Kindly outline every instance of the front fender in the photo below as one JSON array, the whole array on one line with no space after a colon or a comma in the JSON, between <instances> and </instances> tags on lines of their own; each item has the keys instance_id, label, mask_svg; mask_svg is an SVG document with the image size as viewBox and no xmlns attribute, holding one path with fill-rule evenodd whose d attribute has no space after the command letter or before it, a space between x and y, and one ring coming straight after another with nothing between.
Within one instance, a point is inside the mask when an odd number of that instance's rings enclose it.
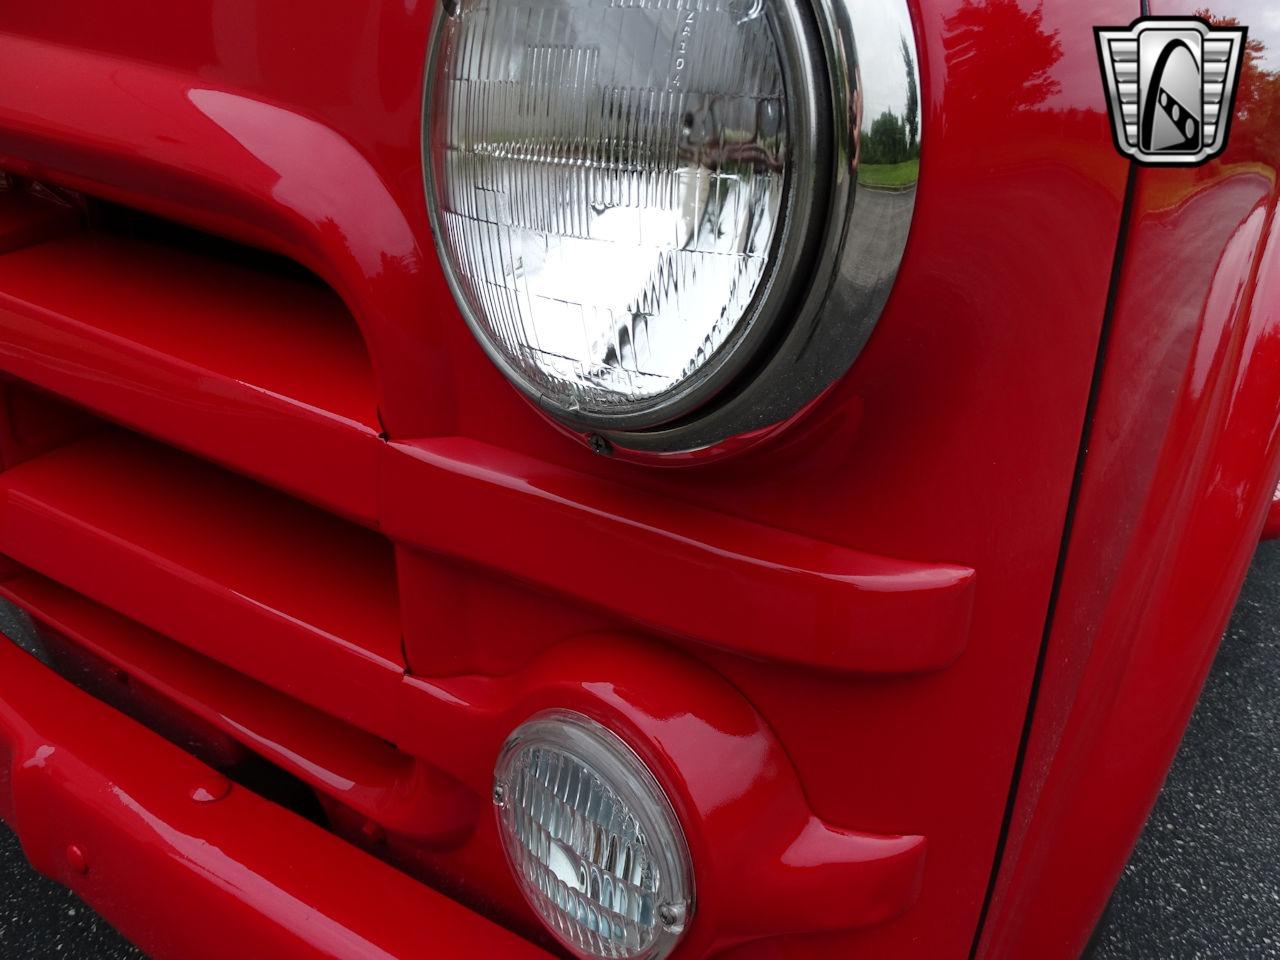
<instances>
[{"instance_id":1,"label":"front fender","mask_svg":"<svg viewBox=\"0 0 1280 960\"><path fill-rule=\"evenodd\" d=\"M1127 236L1115 279L1113 306L1077 482L1075 507L1042 655L1040 679L1005 847L978 956L988 958L1078 955L1103 909L1164 780L1219 643L1264 523L1280 471L1280 238L1275 229L1280 138L1259 110L1239 115L1225 156L1201 168L1135 170ZM1215 16L1235 16L1272 48L1280 36L1264 36L1261 4L1241 1L1215 6ZM1241 103L1250 83L1274 86L1278 80L1258 63L1244 72ZM1152 13L1188 15L1185 4L1168 2Z\"/></svg>"}]
</instances>

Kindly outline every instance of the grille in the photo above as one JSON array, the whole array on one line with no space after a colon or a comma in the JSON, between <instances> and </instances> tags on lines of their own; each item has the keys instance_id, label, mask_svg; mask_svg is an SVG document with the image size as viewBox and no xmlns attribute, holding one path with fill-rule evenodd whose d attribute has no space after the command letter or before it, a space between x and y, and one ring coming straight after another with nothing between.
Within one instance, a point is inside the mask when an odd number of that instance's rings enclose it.
<instances>
[{"instance_id":1,"label":"grille","mask_svg":"<svg viewBox=\"0 0 1280 960\"><path fill-rule=\"evenodd\" d=\"M0 256L0 369L105 417L361 522L373 523L373 480L379 429L370 360L354 320L334 292L293 264L105 205L94 209L90 225ZM7 233L6 220L26 210L20 193L0 192L0 251Z\"/></svg>"},{"instance_id":2,"label":"grille","mask_svg":"<svg viewBox=\"0 0 1280 960\"><path fill-rule=\"evenodd\" d=\"M310 801L294 805L311 816L318 796L328 819L413 836L432 831L444 782L391 744L393 689L405 674L394 548L374 527L375 456L381 442L369 356L356 323L335 292L295 264L124 209L55 193L4 177L0 182L0 373L5 376L0 444L0 595L39 624L40 654L66 675L224 770L278 772L262 791L271 796L286 779Z\"/></svg>"}]
</instances>

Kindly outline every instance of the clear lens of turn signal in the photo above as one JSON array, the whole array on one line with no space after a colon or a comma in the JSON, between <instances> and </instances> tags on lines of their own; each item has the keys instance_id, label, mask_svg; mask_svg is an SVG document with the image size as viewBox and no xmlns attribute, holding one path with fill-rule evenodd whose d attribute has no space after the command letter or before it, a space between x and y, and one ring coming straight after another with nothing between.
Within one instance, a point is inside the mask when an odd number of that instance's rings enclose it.
<instances>
[{"instance_id":1,"label":"clear lens of turn signal","mask_svg":"<svg viewBox=\"0 0 1280 960\"><path fill-rule=\"evenodd\" d=\"M580 957L659 960L670 953L684 932L692 914L692 878L688 851L680 825L660 785L633 751L607 729L577 713L553 712L538 715L517 729L506 742L495 771L494 800L503 847L522 892L556 937Z\"/></svg>"}]
</instances>

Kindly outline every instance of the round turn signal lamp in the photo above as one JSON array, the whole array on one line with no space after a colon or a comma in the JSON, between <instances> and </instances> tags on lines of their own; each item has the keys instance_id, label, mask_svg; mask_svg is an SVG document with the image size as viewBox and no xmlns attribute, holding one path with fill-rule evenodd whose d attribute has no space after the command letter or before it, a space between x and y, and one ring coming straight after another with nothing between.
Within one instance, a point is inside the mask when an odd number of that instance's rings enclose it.
<instances>
[{"instance_id":1,"label":"round turn signal lamp","mask_svg":"<svg viewBox=\"0 0 1280 960\"><path fill-rule=\"evenodd\" d=\"M690 858L680 823L660 785L636 754L616 735L581 714L557 711L539 714L518 728L506 742L497 764L493 794L499 830L507 859L524 896L560 942L580 957L655 960L668 956L680 939L692 916L693 892Z\"/></svg>"}]
</instances>

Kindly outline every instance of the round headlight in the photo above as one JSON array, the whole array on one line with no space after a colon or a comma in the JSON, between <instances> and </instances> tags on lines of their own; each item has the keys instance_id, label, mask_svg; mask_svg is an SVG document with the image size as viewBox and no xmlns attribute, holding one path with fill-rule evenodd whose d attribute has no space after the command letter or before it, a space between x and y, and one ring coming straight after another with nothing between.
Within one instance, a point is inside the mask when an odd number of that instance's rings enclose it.
<instances>
[{"instance_id":1,"label":"round headlight","mask_svg":"<svg viewBox=\"0 0 1280 960\"><path fill-rule=\"evenodd\" d=\"M632 427L664 422L698 405L745 362L790 289L776 277L804 244L812 202L793 171L813 172L811 137L797 133L814 129L812 98L789 95L789 86L809 80L795 8L749 0L710 3L547 0L505 3L463 3L440 30L429 110L433 190L439 242L463 310L491 355L516 383L554 410L580 423Z\"/></svg>"},{"instance_id":2,"label":"round headlight","mask_svg":"<svg viewBox=\"0 0 1280 960\"><path fill-rule=\"evenodd\" d=\"M794 0L445 0L433 40L425 106L424 155L429 210L441 262L461 310L489 356L526 395L569 425L605 433L624 445L686 450L787 415L821 391L861 347L885 297L828 296L844 272L864 288L893 279L912 203L901 198L866 216L874 229L888 229L897 248L888 272L875 250L850 272L838 262L848 236L862 107L849 22L854 4ZM905 32L892 89L916 70L903 0L870 0L862 6L903 8L898 19L871 18ZM762 380L770 383L745 416L731 411L708 429L682 431ZM839 311L834 347L814 332L821 309ZM899 121L904 148L918 149L918 120ZM876 37L892 59L898 59L898 36ZM900 114L917 109L904 93Z\"/></svg>"},{"instance_id":3,"label":"round headlight","mask_svg":"<svg viewBox=\"0 0 1280 960\"><path fill-rule=\"evenodd\" d=\"M687 847L677 818L657 781L629 747L606 729L581 715L560 711L541 714L518 728L506 742L495 771L494 797L503 849L524 895L558 939L579 956L659 960L669 954L685 930L692 911L692 877Z\"/></svg>"}]
</instances>

